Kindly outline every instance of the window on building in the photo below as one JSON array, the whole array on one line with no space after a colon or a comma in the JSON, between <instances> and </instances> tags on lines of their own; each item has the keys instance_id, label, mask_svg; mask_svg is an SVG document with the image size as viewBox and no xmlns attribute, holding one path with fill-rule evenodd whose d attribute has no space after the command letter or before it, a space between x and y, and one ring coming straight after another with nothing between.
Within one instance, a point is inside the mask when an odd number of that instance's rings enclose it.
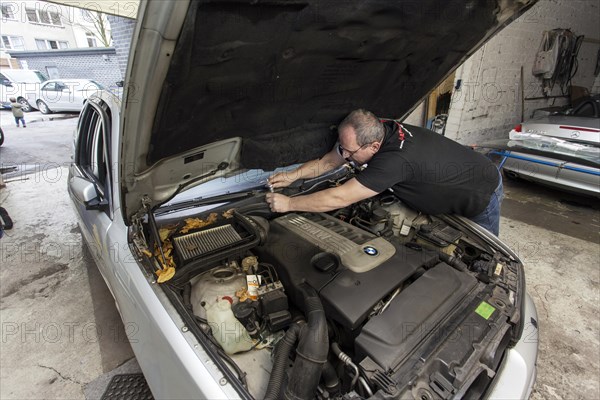
<instances>
[{"instance_id":1,"label":"window on building","mask_svg":"<svg viewBox=\"0 0 600 400\"><path fill-rule=\"evenodd\" d=\"M92 33L88 32L87 31L86 35L88 46L89 47L98 47L96 38L95 37Z\"/></svg>"},{"instance_id":2,"label":"window on building","mask_svg":"<svg viewBox=\"0 0 600 400\"><path fill-rule=\"evenodd\" d=\"M10 3L8 4L2 4L1 7L2 19L15 19L14 13L14 9L15 5Z\"/></svg>"},{"instance_id":3,"label":"window on building","mask_svg":"<svg viewBox=\"0 0 600 400\"><path fill-rule=\"evenodd\" d=\"M27 8L26 10L26 14L29 22L35 22L35 23L39 22L39 21L36 10Z\"/></svg>"},{"instance_id":4,"label":"window on building","mask_svg":"<svg viewBox=\"0 0 600 400\"><path fill-rule=\"evenodd\" d=\"M48 12L40 10L38 10L38 15L40 19L40 22L44 24L51 24L51 20Z\"/></svg>"},{"instance_id":5,"label":"window on building","mask_svg":"<svg viewBox=\"0 0 600 400\"><path fill-rule=\"evenodd\" d=\"M61 26L62 24L62 22L59 14L55 12L49 12L51 20L53 25Z\"/></svg>"},{"instance_id":6,"label":"window on building","mask_svg":"<svg viewBox=\"0 0 600 400\"><path fill-rule=\"evenodd\" d=\"M18 36L14 36L2 35L1 38L1 48L3 49L16 50L25 50L24 41L22 37Z\"/></svg>"},{"instance_id":7,"label":"window on building","mask_svg":"<svg viewBox=\"0 0 600 400\"><path fill-rule=\"evenodd\" d=\"M45 39L35 39L36 45L38 50L60 49L64 49L69 48L68 43L69 42L64 41L60 41Z\"/></svg>"},{"instance_id":8,"label":"window on building","mask_svg":"<svg viewBox=\"0 0 600 400\"><path fill-rule=\"evenodd\" d=\"M44 9L35 9L27 8L26 11L27 17L29 22L45 24L49 25L62 26L62 21L60 13Z\"/></svg>"}]
</instances>

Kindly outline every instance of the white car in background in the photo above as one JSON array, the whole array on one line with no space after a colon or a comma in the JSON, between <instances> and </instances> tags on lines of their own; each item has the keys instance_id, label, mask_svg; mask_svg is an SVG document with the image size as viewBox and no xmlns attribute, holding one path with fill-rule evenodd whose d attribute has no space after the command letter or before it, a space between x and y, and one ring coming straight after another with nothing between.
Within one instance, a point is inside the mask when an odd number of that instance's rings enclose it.
<instances>
[{"instance_id":1,"label":"white car in background","mask_svg":"<svg viewBox=\"0 0 600 400\"><path fill-rule=\"evenodd\" d=\"M24 94L30 107L30 110L24 109L26 111L37 109L44 114L49 114L53 112L66 111L71 111L76 112L81 111L84 104L90 96L105 88L97 82L87 79L54 79L41 83L35 91L29 91Z\"/></svg>"},{"instance_id":2,"label":"white car in background","mask_svg":"<svg viewBox=\"0 0 600 400\"><path fill-rule=\"evenodd\" d=\"M591 196L600 197L600 95L594 95L582 101L575 107L566 111L546 116L535 117L523 122L510 131L508 141L489 143L481 146L496 148L495 153L504 157L501 165L505 176L509 178L520 178L562 190Z\"/></svg>"},{"instance_id":3,"label":"white car in background","mask_svg":"<svg viewBox=\"0 0 600 400\"><path fill-rule=\"evenodd\" d=\"M23 93L37 90L47 79L40 71L24 69L12 69L0 68L0 108L10 110L10 98L15 98L22 106L23 111L28 112L32 110Z\"/></svg>"}]
</instances>

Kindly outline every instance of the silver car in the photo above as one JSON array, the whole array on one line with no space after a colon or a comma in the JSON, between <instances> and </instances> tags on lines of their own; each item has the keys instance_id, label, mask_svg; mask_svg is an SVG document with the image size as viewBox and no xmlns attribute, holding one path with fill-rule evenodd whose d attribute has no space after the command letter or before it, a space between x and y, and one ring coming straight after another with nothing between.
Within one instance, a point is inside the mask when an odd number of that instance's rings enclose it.
<instances>
[{"instance_id":1,"label":"silver car","mask_svg":"<svg viewBox=\"0 0 600 400\"><path fill-rule=\"evenodd\" d=\"M31 87L31 85L24 90L24 97L27 101L19 101L25 107L24 111L31 111L36 109L45 114L49 114L54 112L69 111L75 112L81 110L84 104L90 96L105 88L102 85L92 80L86 79L51 79Z\"/></svg>"},{"instance_id":2,"label":"silver car","mask_svg":"<svg viewBox=\"0 0 600 400\"><path fill-rule=\"evenodd\" d=\"M510 141L497 152L504 157L503 168L505 175L510 178L522 178L567 191L600 197L600 94L588 98L566 112L530 119L516 126L509 134Z\"/></svg>"},{"instance_id":3,"label":"silver car","mask_svg":"<svg viewBox=\"0 0 600 400\"><path fill-rule=\"evenodd\" d=\"M494 235L463 217L419 215L388 192L332 213L272 213L265 202L266 178L272 173L322 155L333 147L337 134L333 127L348 111L363 105L379 115L403 115L456 65L516 13L524 11L521 2L504 2L500 11L495 2L463 3L450 19L439 13L439 2L414 2L325 1L232 3L228 2L142 1L127 73L123 103L107 91L91 97L80 114L68 187L86 241L114 297L138 361L155 398L382 399L496 398L522 399L530 396L536 377L538 322L535 306L526 291L524 269L519 257ZM289 195L312 192L340 184L355 174L349 165L282 190Z\"/></svg>"}]
</instances>

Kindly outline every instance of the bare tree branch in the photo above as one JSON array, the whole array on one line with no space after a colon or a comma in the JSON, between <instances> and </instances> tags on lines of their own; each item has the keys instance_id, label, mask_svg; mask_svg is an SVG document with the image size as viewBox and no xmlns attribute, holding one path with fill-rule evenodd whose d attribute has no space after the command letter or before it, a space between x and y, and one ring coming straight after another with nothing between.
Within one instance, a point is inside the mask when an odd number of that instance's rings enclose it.
<instances>
[{"instance_id":1,"label":"bare tree branch","mask_svg":"<svg viewBox=\"0 0 600 400\"><path fill-rule=\"evenodd\" d=\"M101 44L105 47L110 47L111 42L111 38L108 29L108 22L105 15L98 11L86 11L85 15L87 20L93 24L93 28L80 23L76 23L76 25L82 28L85 32L90 34L97 38Z\"/></svg>"}]
</instances>

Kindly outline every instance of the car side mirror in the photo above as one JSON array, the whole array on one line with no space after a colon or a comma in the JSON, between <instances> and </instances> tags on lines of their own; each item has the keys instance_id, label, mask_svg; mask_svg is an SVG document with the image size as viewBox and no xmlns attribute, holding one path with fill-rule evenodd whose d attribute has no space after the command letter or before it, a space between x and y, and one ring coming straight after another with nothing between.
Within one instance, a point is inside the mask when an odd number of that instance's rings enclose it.
<instances>
[{"instance_id":1,"label":"car side mirror","mask_svg":"<svg viewBox=\"0 0 600 400\"><path fill-rule=\"evenodd\" d=\"M100 199L95 183L84 178L75 176L71 178L69 183L70 191L72 192L73 196L78 203L85 206L86 210L94 210L105 211L108 207L108 203L105 199Z\"/></svg>"},{"instance_id":2,"label":"car side mirror","mask_svg":"<svg viewBox=\"0 0 600 400\"><path fill-rule=\"evenodd\" d=\"M115 83L117 87L123 87L124 85L124 81L122 80L120 81L118 81Z\"/></svg>"}]
</instances>

